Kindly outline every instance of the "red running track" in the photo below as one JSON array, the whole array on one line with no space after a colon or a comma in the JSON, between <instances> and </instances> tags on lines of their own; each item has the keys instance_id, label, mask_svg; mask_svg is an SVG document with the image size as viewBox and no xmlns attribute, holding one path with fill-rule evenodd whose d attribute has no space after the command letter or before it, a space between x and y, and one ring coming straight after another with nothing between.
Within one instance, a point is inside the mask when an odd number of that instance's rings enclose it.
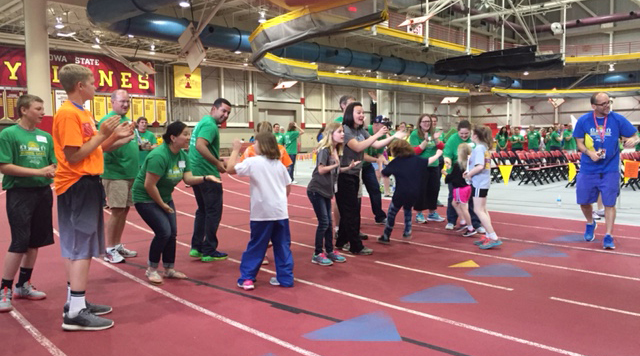
<instances>
[{"instance_id":1,"label":"red running track","mask_svg":"<svg viewBox=\"0 0 640 356\"><path fill-rule=\"evenodd\" d=\"M506 242L498 249L483 252L471 244L471 240L444 229L444 223L414 224L412 242L404 243L395 239L389 247L373 242L383 227L375 224L367 201L363 206L362 231L370 235L367 245L375 250L373 256L348 256L348 263L324 267L310 264L316 221L304 187L294 187L289 199L296 285L289 289L270 286L267 279L274 274L272 263L259 274L255 290L248 293L236 287L238 263L249 237L249 188L246 180L226 176L224 186L224 213L219 234L221 250L229 253L230 260L205 264L188 257L195 205L191 190L182 186L173 194L178 212L178 251L176 268L191 277L185 281L166 280L159 288L145 282L144 270L152 233L133 209L122 241L140 254L124 264L110 265L98 260L93 262L87 300L113 305L115 328L98 332L62 332L61 308L66 296L66 280L57 246L41 249L32 282L49 297L41 301L13 300L16 312L0 314L0 335L2 355L24 356L57 355L165 355L188 354L227 355L437 355L639 355L640 308L636 300L640 292L640 237L635 226L617 226L617 250L605 253L597 243L552 243L554 236L581 233L584 225L578 221L493 212L494 226ZM309 340L303 334L372 312L383 312L392 319L402 340L393 342ZM449 283L464 287L478 302L473 304L435 304L402 302L399 298L424 289ZM469 269L448 266L471 259L481 266L508 263L529 272L531 278L466 276ZM568 257L512 257L516 252L531 248L551 246ZM0 249L6 251L10 238L8 224L3 213ZM398 222L393 237L399 237L402 225ZM5 194L0 195L0 206L4 206ZM601 239L603 226L596 231Z\"/></svg>"}]
</instances>

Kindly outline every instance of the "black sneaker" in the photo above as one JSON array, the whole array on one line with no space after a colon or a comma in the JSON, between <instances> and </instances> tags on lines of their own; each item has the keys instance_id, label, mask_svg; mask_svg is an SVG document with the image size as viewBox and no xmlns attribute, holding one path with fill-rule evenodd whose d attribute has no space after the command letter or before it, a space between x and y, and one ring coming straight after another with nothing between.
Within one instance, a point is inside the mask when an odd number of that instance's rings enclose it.
<instances>
[{"instance_id":1,"label":"black sneaker","mask_svg":"<svg viewBox=\"0 0 640 356\"><path fill-rule=\"evenodd\" d=\"M464 237L469 237L475 235L478 231L475 229L471 230L468 230L465 232L463 234Z\"/></svg>"},{"instance_id":2,"label":"black sneaker","mask_svg":"<svg viewBox=\"0 0 640 356\"><path fill-rule=\"evenodd\" d=\"M383 234L377 239L378 243L384 244L387 245L391 244L390 243L390 238L387 236Z\"/></svg>"},{"instance_id":3,"label":"black sneaker","mask_svg":"<svg viewBox=\"0 0 640 356\"><path fill-rule=\"evenodd\" d=\"M381 220L375 220L375 224L382 225L386 225L387 221L387 218L385 218Z\"/></svg>"},{"instance_id":4,"label":"black sneaker","mask_svg":"<svg viewBox=\"0 0 640 356\"><path fill-rule=\"evenodd\" d=\"M402 236L405 241L411 240L412 236L412 232L410 231L408 232L404 232Z\"/></svg>"},{"instance_id":5,"label":"black sneaker","mask_svg":"<svg viewBox=\"0 0 640 356\"><path fill-rule=\"evenodd\" d=\"M101 315L107 314L113 311L111 306L95 304L91 303L87 301L86 303L85 301L86 307L86 309L88 309L90 313L91 313L98 316ZM69 312L69 303L65 303L64 307L63 308L63 316Z\"/></svg>"},{"instance_id":6,"label":"black sneaker","mask_svg":"<svg viewBox=\"0 0 640 356\"><path fill-rule=\"evenodd\" d=\"M361 232L359 232L359 236L361 240L368 240L368 235L365 234Z\"/></svg>"},{"instance_id":7,"label":"black sneaker","mask_svg":"<svg viewBox=\"0 0 640 356\"><path fill-rule=\"evenodd\" d=\"M204 262L209 262L216 261L225 260L229 257L226 253L218 251L216 251L211 255L204 255L201 257L201 261Z\"/></svg>"},{"instance_id":8,"label":"black sneaker","mask_svg":"<svg viewBox=\"0 0 640 356\"><path fill-rule=\"evenodd\" d=\"M96 331L110 328L115 324L112 320L100 317L95 315L90 312L88 308L86 308L81 310L79 314L75 318L70 318L67 313L64 314L62 328L67 331Z\"/></svg>"}]
</instances>

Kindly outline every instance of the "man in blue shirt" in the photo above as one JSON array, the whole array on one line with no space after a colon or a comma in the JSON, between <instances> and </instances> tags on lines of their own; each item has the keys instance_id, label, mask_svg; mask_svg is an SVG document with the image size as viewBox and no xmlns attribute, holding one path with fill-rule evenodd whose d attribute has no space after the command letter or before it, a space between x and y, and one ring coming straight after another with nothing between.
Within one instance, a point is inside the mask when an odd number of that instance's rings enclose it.
<instances>
[{"instance_id":1,"label":"man in blue shirt","mask_svg":"<svg viewBox=\"0 0 640 356\"><path fill-rule=\"evenodd\" d=\"M576 192L577 200L587 221L584 239L589 242L594 240L596 223L593 219L592 212L592 204L596 202L600 193L605 207L606 234L603 240L603 249L614 249L615 247L612 235L615 219L615 203L619 194L620 172L620 155L619 140L623 139L625 148L632 148L640 141L632 124L623 116L611 111L610 106L612 102L606 93L595 93L590 100L593 111L585 114L578 119L573 135L576 140L578 150L582 153L580 171L577 177ZM588 135L593 143L593 147L587 147L584 140Z\"/></svg>"}]
</instances>

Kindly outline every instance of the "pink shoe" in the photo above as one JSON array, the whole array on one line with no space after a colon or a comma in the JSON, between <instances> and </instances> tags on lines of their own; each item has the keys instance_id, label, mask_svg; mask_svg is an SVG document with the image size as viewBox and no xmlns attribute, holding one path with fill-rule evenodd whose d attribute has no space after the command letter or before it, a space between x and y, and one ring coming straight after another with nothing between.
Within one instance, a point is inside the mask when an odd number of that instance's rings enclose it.
<instances>
[{"instance_id":1,"label":"pink shoe","mask_svg":"<svg viewBox=\"0 0 640 356\"><path fill-rule=\"evenodd\" d=\"M238 287L242 288L246 291L255 289L255 286L252 280L245 280L242 284L238 283Z\"/></svg>"}]
</instances>

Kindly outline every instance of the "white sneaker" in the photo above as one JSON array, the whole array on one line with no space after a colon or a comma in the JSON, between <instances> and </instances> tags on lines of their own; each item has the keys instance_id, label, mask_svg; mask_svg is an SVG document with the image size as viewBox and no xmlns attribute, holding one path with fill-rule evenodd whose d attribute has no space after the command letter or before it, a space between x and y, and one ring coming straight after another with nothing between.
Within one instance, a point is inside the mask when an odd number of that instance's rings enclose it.
<instances>
[{"instance_id":1,"label":"white sneaker","mask_svg":"<svg viewBox=\"0 0 640 356\"><path fill-rule=\"evenodd\" d=\"M114 264L121 263L125 261L124 257L117 251L118 250L114 248L112 249L107 251L105 255L104 260L110 263Z\"/></svg>"},{"instance_id":2,"label":"white sneaker","mask_svg":"<svg viewBox=\"0 0 640 356\"><path fill-rule=\"evenodd\" d=\"M592 214L592 218L595 220L600 220L601 218L599 214L595 211L593 211Z\"/></svg>"},{"instance_id":3,"label":"white sneaker","mask_svg":"<svg viewBox=\"0 0 640 356\"><path fill-rule=\"evenodd\" d=\"M481 226L482 227L477 228L476 231L481 234L485 234L486 233L486 229L485 228Z\"/></svg>"},{"instance_id":4,"label":"white sneaker","mask_svg":"<svg viewBox=\"0 0 640 356\"><path fill-rule=\"evenodd\" d=\"M291 184L298 184L298 182L294 180L292 180Z\"/></svg>"},{"instance_id":5,"label":"white sneaker","mask_svg":"<svg viewBox=\"0 0 640 356\"><path fill-rule=\"evenodd\" d=\"M455 226L453 226L455 225L451 223L447 223L447 225L445 227L446 230L453 230Z\"/></svg>"},{"instance_id":6,"label":"white sneaker","mask_svg":"<svg viewBox=\"0 0 640 356\"><path fill-rule=\"evenodd\" d=\"M137 252L132 250L126 249L123 244L117 244L115 248L120 255L125 258L130 258L135 257L137 256Z\"/></svg>"},{"instance_id":7,"label":"white sneaker","mask_svg":"<svg viewBox=\"0 0 640 356\"><path fill-rule=\"evenodd\" d=\"M605 215L605 209L600 209L602 210L595 210L595 213L601 217L604 217Z\"/></svg>"}]
</instances>

